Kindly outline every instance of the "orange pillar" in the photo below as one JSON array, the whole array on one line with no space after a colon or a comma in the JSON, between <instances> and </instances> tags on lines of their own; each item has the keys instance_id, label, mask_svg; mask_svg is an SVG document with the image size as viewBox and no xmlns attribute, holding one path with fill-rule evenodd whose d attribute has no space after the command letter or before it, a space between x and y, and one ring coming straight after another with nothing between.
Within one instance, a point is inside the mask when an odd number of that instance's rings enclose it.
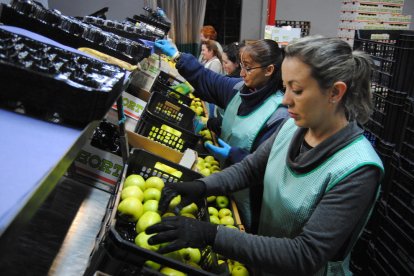
<instances>
[{"instance_id":1,"label":"orange pillar","mask_svg":"<svg viewBox=\"0 0 414 276\"><path fill-rule=\"evenodd\" d=\"M276 13L276 6L277 0L268 0L268 15L267 24L270 25L275 25Z\"/></svg>"}]
</instances>

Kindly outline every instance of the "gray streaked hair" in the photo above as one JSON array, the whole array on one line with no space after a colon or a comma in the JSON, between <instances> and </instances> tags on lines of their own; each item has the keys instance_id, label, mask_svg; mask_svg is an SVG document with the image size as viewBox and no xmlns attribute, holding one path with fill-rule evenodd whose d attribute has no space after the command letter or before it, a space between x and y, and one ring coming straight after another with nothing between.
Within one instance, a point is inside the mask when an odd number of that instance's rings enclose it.
<instances>
[{"instance_id":1,"label":"gray streaked hair","mask_svg":"<svg viewBox=\"0 0 414 276\"><path fill-rule=\"evenodd\" d=\"M362 124L367 121L372 112L371 78L371 74L373 66L372 60L366 52L358 51L353 51L349 44L337 38L328 38L321 36L309 36L300 39L285 47L285 58L294 57L299 58L302 62L310 66L312 76L323 90L331 88L334 83L338 81L343 81L347 86L347 90L343 97L341 102L344 109L349 120L355 120Z\"/></svg>"}]
</instances>

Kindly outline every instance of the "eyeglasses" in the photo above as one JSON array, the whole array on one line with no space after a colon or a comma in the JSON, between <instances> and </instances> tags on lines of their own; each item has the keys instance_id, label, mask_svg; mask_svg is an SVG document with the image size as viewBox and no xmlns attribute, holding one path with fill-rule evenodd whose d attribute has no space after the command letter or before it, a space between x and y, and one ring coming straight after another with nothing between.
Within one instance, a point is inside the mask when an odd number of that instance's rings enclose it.
<instances>
[{"instance_id":1,"label":"eyeglasses","mask_svg":"<svg viewBox=\"0 0 414 276\"><path fill-rule=\"evenodd\" d=\"M246 72L247 74L251 74L251 71L255 69L262 68L264 68L268 66L268 65L259 66L255 67L246 67L241 63L239 63L241 70L247 71Z\"/></svg>"}]
</instances>

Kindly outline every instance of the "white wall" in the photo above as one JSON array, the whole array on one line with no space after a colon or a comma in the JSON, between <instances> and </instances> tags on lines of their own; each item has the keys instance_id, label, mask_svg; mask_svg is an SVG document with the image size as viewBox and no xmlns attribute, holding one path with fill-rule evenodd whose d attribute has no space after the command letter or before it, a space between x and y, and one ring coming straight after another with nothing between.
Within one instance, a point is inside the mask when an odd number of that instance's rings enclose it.
<instances>
[{"instance_id":1,"label":"white wall","mask_svg":"<svg viewBox=\"0 0 414 276\"><path fill-rule=\"evenodd\" d=\"M267 6L268 0L242 0L240 36L240 41L245 39L250 40L260 39L264 37L264 27L266 23L267 19Z\"/></svg>"}]
</instances>

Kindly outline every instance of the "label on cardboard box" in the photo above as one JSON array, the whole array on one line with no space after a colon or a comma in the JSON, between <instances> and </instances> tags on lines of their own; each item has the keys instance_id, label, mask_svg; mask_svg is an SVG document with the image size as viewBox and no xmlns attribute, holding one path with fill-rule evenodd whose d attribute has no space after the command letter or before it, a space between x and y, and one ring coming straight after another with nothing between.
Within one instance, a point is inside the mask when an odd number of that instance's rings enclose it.
<instances>
[{"instance_id":1,"label":"label on cardboard box","mask_svg":"<svg viewBox=\"0 0 414 276\"><path fill-rule=\"evenodd\" d=\"M113 188L117 182L122 173L123 166L123 162L122 157L115 154L102 150L91 145L89 140L80 151L77 157L74 162L74 166L77 174L93 179L110 187Z\"/></svg>"},{"instance_id":2,"label":"label on cardboard box","mask_svg":"<svg viewBox=\"0 0 414 276\"><path fill-rule=\"evenodd\" d=\"M122 100L124 112L124 114L136 120L139 120L141 115L142 114L147 103L141 99L138 98L126 92L122 92ZM117 106L115 102L112 108L116 110L117 110Z\"/></svg>"}]
</instances>

